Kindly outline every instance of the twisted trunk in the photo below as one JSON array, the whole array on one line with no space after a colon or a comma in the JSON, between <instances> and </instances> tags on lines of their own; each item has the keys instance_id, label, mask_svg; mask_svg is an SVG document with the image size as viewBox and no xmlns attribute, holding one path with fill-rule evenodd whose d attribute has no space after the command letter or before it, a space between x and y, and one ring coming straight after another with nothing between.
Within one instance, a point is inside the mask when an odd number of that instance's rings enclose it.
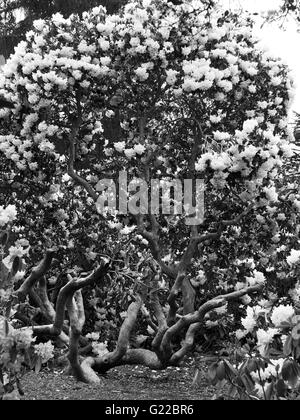
<instances>
[{"instance_id":1,"label":"twisted trunk","mask_svg":"<svg viewBox=\"0 0 300 420\"><path fill-rule=\"evenodd\" d=\"M168 366L178 366L184 357L193 347L196 333L203 325L205 315L209 312L224 305L229 301L243 297L244 295L256 292L262 289L263 285L257 285L225 295L221 295L205 303L197 310L183 316L173 325L168 327L161 307L156 292L152 296L151 300L152 306L155 311L155 316L159 324L157 333L152 343L153 351L145 349L129 349L128 346L130 334L136 321L138 312L142 306L143 300L140 296L137 299L129 308L127 317L122 326L116 350L101 357L94 358L90 357L84 360L80 367L91 375L93 371L102 374L115 367L123 365L141 365L146 366L153 370L160 370L164 369ZM184 341L181 347L177 352L173 353L172 348L173 339L184 330L187 330Z\"/></svg>"}]
</instances>

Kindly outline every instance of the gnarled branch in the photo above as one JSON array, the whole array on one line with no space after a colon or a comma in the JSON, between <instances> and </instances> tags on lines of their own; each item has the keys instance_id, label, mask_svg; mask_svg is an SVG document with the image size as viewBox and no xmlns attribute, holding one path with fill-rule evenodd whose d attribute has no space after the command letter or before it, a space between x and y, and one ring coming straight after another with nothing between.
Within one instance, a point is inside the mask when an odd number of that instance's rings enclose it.
<instances>
[{"instance_id":1,"label":"gnarled branch","mask_svg":"<svg viewBox=\"0 0 300 420\"><path fill-rule=\"evenodd\" d=\"M175 325L171 326L166 332L163 338L160 349L165 358L168 360L172 357L171 345L172 339L177 336L180 332L188 327L193 324L202 323L206 314L212 310L223 306L229 301L237 299L241 297L258 291L262 289L264 285L260 284L227 294L218 296L212 299L205 303L196 311L192 313L185 315L178 320Z\"/></svg>"},{"instance_id":2,"label":"gnarled branch","mask_svg":"<svg viewBox=\"0 0 300 420\"><path fill-rule=\"evenodd\" d=\"M75 170L74 166L76 158L76 139L78 135L79 130L82 123L82 118L83 117L79 116L74 120L69 137L69 152L68 169L68 173L71 178L79 185L83 187L94 201L95 203L99 197L96 192L86 179L80 176Z\"/></svg>"},{"instance_id":3,"label":"gnarled branch","mask_svg":"<svg viewBox=\"0 0 300 420\"><path fill-rule=\"evenodd\" d=\"M43 277L50 268L55 254L55 250L50 249L48 251L47 249L45 256L39 264L34 268L32 270L30 274L23 283L17 291L15 292L19 299L25 299L28 294L30 291L35 285L40 278Z\"/></svg>"}]
</instances>

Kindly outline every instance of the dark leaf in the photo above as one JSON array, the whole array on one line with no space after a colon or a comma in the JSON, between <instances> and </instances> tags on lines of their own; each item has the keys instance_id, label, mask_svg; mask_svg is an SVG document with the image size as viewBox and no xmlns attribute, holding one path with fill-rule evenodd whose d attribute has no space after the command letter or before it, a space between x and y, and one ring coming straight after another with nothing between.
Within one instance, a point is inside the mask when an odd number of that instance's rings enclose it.
<instances>
[{"instance_id":1,"label":"dark leaf","mask_svg":"<svg viewBox=\"0 0 300 420\"><path fill-rule=\"evenodd\" d=\"M216 376L219 381L225 380L224 379L226 376L226 369L225 364L222 360L221 363L220 361L216 370Z\"/></svg>"},{"instance_id":2,"label":"dark leaf","mask_svg":"<svg viewBox=\"0 0 300 420\"><path fill-rule=\"evenodd\" d=\"M4 247L7 244L9 236L8 232L4 231L5 232L1 232L0 235L0 245Z\"/></svg>"},{"instance_id":3,"label":"dark leaf","mask_svg":"<svg viewBox=\"0 0 300 420\"><path fill-rule=\"evenodd\" d=\"M266 400L271 400L274 390L274 385L272 381L270 384L268 384L265 390Z\"/></svg>"},{"instance_id":4,"label":"dark leaf","mask_svg":"<svg viewBox=\"0 0 300 420\"><path fill-rule=\"evenodd\" d=\"M253 391L254 387L254 383L252 379L249 375L245 374L241 376L241 379L248 393L251 393Z\"/></svg>"},{"instance_id":5,"label":"dark leaf","mask_svg":"<svg viewBox=\"0 0 300 420\"><path fill-rule=\"evenodd\" d=\"M216 379L218 363L215 363L211 365L208 370L208 377L209 379L212 383L214 386L218 382L217 377Z\"/></svg>"},{"instance_id":6,"label":"dark leaf","mask_svg":"<svg viewBox=\"0 0 300 420\"><path fill-rule=\"evenodd\" d=\"M35 373L39 373L42 367L42 361L40 357L38 357L36 361L35 368Z\"/></svg>"},{"instance_id":7,"label":"dark leaf","mask_svg":"<svg viewBox=\"0 0 300 420\"><path fill-rule=\"evenodd\" d=\"M11 272L12 276L15 276L17 273L21 268L21 260L19 256L16 256L14 259L12 266Z\"/></svg>"},{"instance_id":8,"label":"dark leaf","mask_svg":"<svg viewBox=\"0 0 300 420\"><path fill-rule=\"evenodd\" d=\"M282 370L282 376L283 380L288 381L290 379L292 370L293 361L291 360L286 360L283 365Z\"/></svg>"},{"instance_id":9,"label":"dark leaf","mask_svg":"<svg viewBox=\"0 0 300 420\"><path fill-rule=\"evenodd\" d=\"M8 336L9 332L9 324L6 318L4 321L4 328L5 336Z\"/></svg>"},{"instance_id":10,"label":"dark leaf","mask_svg":"<svg viewBox=\"0 0 300 420\"><path fill-rule=\"evenodd\" d=\"M290 356L292 351L292 336L288 336L286 340L284 345L283 352L286 357Z\"/></svg>"},{"instance_id":11,"label":"dark leaf","mask_svg":"<svg viewBox=\"0 0 300 420\"><path fill-rule=\"evenodd\" d=\"M287 389L287 387L283 379L279 379L276 384L276 390L278 397L284 397L286 393Z\"/></svg>"}]
</instances>

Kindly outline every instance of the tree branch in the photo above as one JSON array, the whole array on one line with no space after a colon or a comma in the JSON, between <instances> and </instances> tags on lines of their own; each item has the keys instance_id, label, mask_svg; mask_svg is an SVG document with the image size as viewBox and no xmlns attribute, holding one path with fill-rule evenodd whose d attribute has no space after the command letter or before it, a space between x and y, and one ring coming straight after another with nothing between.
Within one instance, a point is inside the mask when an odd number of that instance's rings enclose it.
<instances>
[{"instance_id":1,"label":"tree branch","mask_svg":"<svg viewBox=\"0 0 300 420\"><path fill-rule=\"evenodd\" d=\"M65 311L68 300L78 291L87 286L95 283L99 281L103 281L108 270L110 263L103 263L92 273L88 276L82 279L71 279L60 291L57 300L56 305L55 318L53 324L42 326L34 326L33 329L34 333L38 335L41 334L45 334L57 337L63 335L62 332L64 324L65 316ZM84 310L80 306L80 317L83 318L84 314Z\"/></svg>"},{"instance_id":2,"label":"tree branch","mask_svg":"<svg viewBox=\"0 0 300 420\"><path fill-rule=\"evenodd\" d=\"M55 251L51 249L46 251L46 254L42 261L32 270L30 275L26 279L18 290L14 293L18 296L20 300L24 300L30 291L35 285L40 278L43 277L50 268L52 263L55 252Z\"/></svg>"},{"instance_id":3,"label":"tree branch","mask_svg":"<svg viewBox=\"0 0 300 420\"><path fill-rule=\"evenodd\" d=\"M92 199L96 202L98 198L98 195L91 185L82 177L78 175L74 168L74 164L76 159L76 139L78 135L79 130L82 123L82 118L78 117L74 122L72 126L70 135L69 136L69 144L70 146L69 150L68 173L71 178L79 185L80 185L85 189Z\"/></svg>"},{"instance_id":4,"label":"tree branch","mask_svg":"<svg viewBox=\"0 0 300 420\"><path fill-rule=\"evenodd\" d=\"M155 336L151 344L154 351L158 351L161 343L161 341L168 327L167 325L167 321L165 316L159 299L157 287L158 287L157 281L156 284L154 282L154 289L150 294L150 305L153 311L158 324L158 328Z\"/></svg>"},{"instance_id":5,"label":"tree branch","mask_svg":"<svg viewBox=\"0 0 300 420\"><path fill-rule=\"evenodd\" d=\"M160 245L159 244L159 238L158 233L159 225L152 220L152 226L154 226L153 231L147 231L143 225L142 216L138 214L137 219L138 232L149 242L150 250L154 259L155 259L161 268L162 272L172 279L176 278L176 270L162 261ZM156 221L155 215L154 218Z\"/></svg>"},{"instance_id":6,"label":"tree branch","mask_svg":"<svg viewBox=\"0 0 300 420\"><path fill-rule=\"evenodd\" d=\"M61 289L57 299L56 308L56 318L54 324L55 329L61 330L64 321L65 315L65 311L66 303L69 297L79 290L85 287L93 284L99 281L103 281L108 270L110 263L104 263L99 266L95 271L88 276L82 279L70 279L69 283Z\"/></svg>"},{"instance_id":7,"label":"tree branch","mask_svg":"<svg viewBox=\"0 0 300 420\"><path fill-rule=\"evenodd\" d=\"M143 301L142 296L138 295L135 302L131 303L129 307L127 312L127 316L122 325L117 342L116 349L112 352L104 356L103 361L107 366L114 366L126 353L128 346L131 333L136 323L138 313L141 308Z\"/></svg>"},{"instance_id":8,"label":"tree branch","mask_svg":"<svg viewBox=\"0 0 300 420\"><path fill-rule=\"evenodd\" d=\"M99 384L100 380L94 372L88 369L84 369L80 363L79 356L79 344L80 338L85 321L84 307L82 295L81 291L76 291L74 295L69 296L66 304L68 311L70 322L70 345L69 349L68 358L72 372L76 379L83 382L88 383L94 383Z\"/></svg>"},{"instance_id":9,"label":"tree branch","mask_svg":"<svg viewBox=\"0 0 300 420\"><path fill-rule=\"evenodd\" d=\"M172 357L171 344L172 339L180 333L184 329L188 327L193 324L202 323L206 314L212 310L223 306L229 301L237 299L248 294L256 292L260 290L264 287L261 283L260 285L253 286L237 291L224 295L220 295L205 303L196 311L190 314L188 314L179 319L176 324L170 327L166 332L163 338L161 345L161 352L168 360Z\"/></svg>"}]
</instances>

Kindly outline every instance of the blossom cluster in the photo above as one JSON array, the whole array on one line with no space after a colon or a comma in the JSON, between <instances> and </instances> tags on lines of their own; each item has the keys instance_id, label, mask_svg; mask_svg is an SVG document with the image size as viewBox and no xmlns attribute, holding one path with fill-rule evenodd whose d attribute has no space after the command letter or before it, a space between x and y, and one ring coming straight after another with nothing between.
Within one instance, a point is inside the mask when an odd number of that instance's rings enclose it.
<instances>
[{"instance_id":1,"label":"blossom cluster","mask_svg":"<svg viewBox=\"0 0 300 420\"><path fill-rule=\"evenodd\" d=\"M266 368L258 373L259 372L252 372L251 375L257 384L261 384L261 381L266 381L272 377L276 378L277 377L279 372L281 372L285 359L279 359L275 360L271 359L270 362ZM259 395L262 396L264 395Z\"/></svg>"},{"instance_id":2,"label":"blossom cluster","mask_svg":"<svg viewBox=\"0 0 300 420\"><path fill-rule=\"evenodd\" d=\"M97 357L101 357L108 353L109 352L107 346L107 342L102 343L94 342L92 344L93 352Z\"/></svg>"},{"instance_id":3,"label":"blossom cluster","mask_svg":"<svg viewBox=\"0 0 300 420\"><path fill-rule=\"evenodd\" d=\"M269 303L268 301L261 301L260 304L253 307L249 306L247 308L247 313L246 317L242 318L241 323L244 329L236 331L236 336L239 340L250 333L256 336L257 344L257 348L261 355L265 355L275 336L284 336L284 328L288 325L292 325L292 322L295 317L295 310L293 306L287 304L283 304L273 307ZM263 325L267 325L267 327L261 328Z\"/></svg>"},{"instance_id":4,"label":"blossom cluster","mask_svg":"<svg viewBox=\"0 0 300 420\"><path fill-rule=\"evenodd\" d=\"M37 356L41 358L41 360L42 364L46 364L49 361L54 357L54 347L50 340L46 343L40 343L36 345L34 345L34 351Z\"/></svg>"},{"instance_id":5,"label":"blossom cluster","mask_svg":"<svg viewBox=\"0 0 300 420\"><path fill-rule=\"evenodd\" d=\"M0 206L0 227L3 227L9 223L13 222L16 219L17 213L16 207L14 205L10 205L6 207Z\"/></svg>"},{"instance_id":6,"label":"blossom cluster","mask_svg":"<svg viewBox=\"0 0 300 420\"><path fill-rule=\"evenodd\" d=\"M32 328L15 329L9 324L7 322L3 317L0 317L0 342L2 351L7 351L15 346L18 351L28 349L35 340L33 336L33 332Z\"/></svg>"},{"instance_id":7,"label":"blossom cluster","mask_svg":"<svg viewBox=\"0 0 300 420\"><path fill-rule=\"evenodd\" d=\"M128 3L120 15L107 16L104 8L99 7L84 15L81 21L75 15L65 19L59 14L53 16L51 21L37 21L27 37L16 49L15 53L8 61L0 78L0 93L13 103L26 102L28 111L23 118L21 129L14 133L4 133L0 137L0 150L22 170L28 165L33 170L37 169L33 147L37 146L40 151L55 154L59 152L72 132L74 115L80 116L81 124L78 135L80 139L78 152L84 155L93 151L95 139L103 136L103 122L114 117L116 109L122 109L121 126L125 140L111 143L105 139L104 153L108 158L114 152L121 153L126 159L141 158L147 150L151 150L155 139L148 136L147 141L142 141L137 131L139 122L135 115L141 105L149 111L153 107L153 116L162 111L162 96L176 105L170 115L176 117L176 108L189 101L182 119L188 119L193 108L201 106L202 120L206 122L202 129L209 146L211 137L221 151L205 150L196 163L197 170L202 172L209 168L216 172L216 179L222 186L230 174L240 173L246 178L254 170L261 183L270 174L274 177L280 162L280 154L291 156L291 148L285 139L286 126L285 117L292 92L292 85L285 66L267 53L260 50L247 21L219 23L222 12L215 11L208 26L201 0L174 6L165 0L161 2L136 0ZM233 107L227 107L228 102L234 103L237 110L242 104L243 116L231 128L226 122L233 117ZM14 110L2 111L1 118L7 120L21 112L21 105ZM154 92L161 89L161 97L155 101ZM169 117L165 115L162 119L164 125ZM133 85L137 94L131 95ZM183 16L187 18L183 28Z\"/></svg>"}]
</instances>

